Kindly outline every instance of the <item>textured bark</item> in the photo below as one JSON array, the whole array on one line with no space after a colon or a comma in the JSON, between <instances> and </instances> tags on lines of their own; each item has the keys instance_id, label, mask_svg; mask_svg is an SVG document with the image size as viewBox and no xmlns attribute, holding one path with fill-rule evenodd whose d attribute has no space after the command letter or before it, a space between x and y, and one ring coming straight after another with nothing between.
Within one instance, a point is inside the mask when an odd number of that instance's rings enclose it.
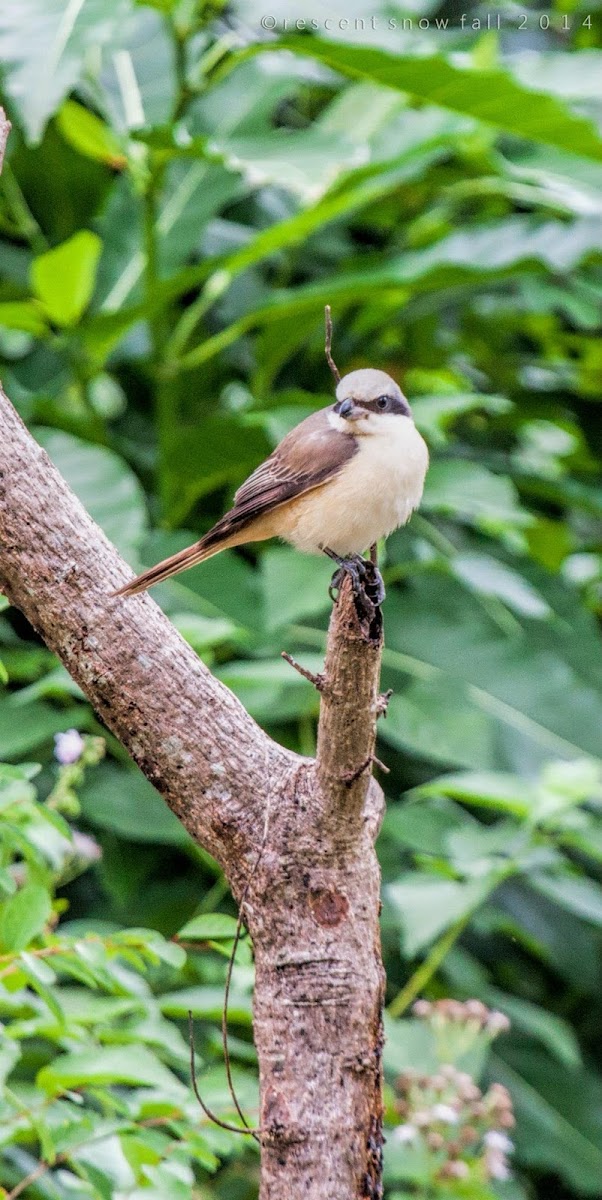
<instances>
[{"instance_id":1,"label":"textured bark","mask_svg":"<svg viewBox=\"0 0 602 1200\"><path fill-rule=\"evenodd\" d=\"M379 872L374 845L382 811L382 794L370 771L378 706L380 636L367 642L358 624L349 589L345 585L332 615L323 681L317 762L302 758L277 745L255 724L235 697L211 675L148 595L125 600L108 596L132 574L27 431L5 395L0 390L0 587L60 658L107 725L128 750L194 838L217 858L239 900L245 890L245 917L253 939L256 962L254 1030L260 1065L261 1200L377 1200L381 1195L381 1021L383 978L378 927Z\"/></svg>"}]
</instances>

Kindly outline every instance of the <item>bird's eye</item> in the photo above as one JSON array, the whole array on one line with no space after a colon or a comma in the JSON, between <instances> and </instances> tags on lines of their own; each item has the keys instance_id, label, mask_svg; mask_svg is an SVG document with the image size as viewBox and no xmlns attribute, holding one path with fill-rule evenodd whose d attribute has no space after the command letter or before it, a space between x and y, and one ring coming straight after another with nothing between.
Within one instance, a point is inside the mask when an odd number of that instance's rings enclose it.
<instances>
[{"instance_id":1,"label":"bird's eye","mask_svg":"<svg viewBox=\"0 0 602 1200\"><path fill-rule=\"evenodd\" d=\"M377 398L376 405L380 411L384 411L388 408L389 404L389 396L381 396Z\"/></svg>"}]
</instances>

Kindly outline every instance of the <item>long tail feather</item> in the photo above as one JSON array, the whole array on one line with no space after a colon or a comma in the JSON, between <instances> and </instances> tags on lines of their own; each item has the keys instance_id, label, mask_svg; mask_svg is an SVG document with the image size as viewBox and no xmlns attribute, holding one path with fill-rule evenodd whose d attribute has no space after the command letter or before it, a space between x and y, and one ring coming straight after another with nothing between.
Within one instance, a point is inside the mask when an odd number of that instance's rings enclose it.
<instances>
[{"instance_id":1,"label":"long tail feather","mask_svg":"<svg viewBox=\"0 0 602 1200\"><path fill-rule=\"evenodd\" d=\"M199 563L219 552L229 544L229 538L206 545L206 538L201 541L177 553L144 572L111 595L129 597L145 591L154 584L161 582L175 574Z\"/></svg>"}]
</instances>

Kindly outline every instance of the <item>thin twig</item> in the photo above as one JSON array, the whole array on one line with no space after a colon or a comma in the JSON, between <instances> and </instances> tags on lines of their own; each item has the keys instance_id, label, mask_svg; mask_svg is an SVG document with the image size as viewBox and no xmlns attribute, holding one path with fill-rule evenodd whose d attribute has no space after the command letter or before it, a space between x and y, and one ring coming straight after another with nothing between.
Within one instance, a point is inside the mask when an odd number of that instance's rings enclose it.
<instances>
[{"instance_id":1,"label":"thin twig","mask_svg":"<svg viewBox=\"0 0 602 1200\"><path fill-rule=\"evenodd\" d=\"M41 1161L36 1168L7 1194L6 1200L15 1200L33 1183L43 1175L50 1169L50 1164ZM56 1162L57 1165L66 1160L64 1155L57 1155Z\"/></svg>"},{"instance_id":2,"label":"thin twig","mask_svg":"<svg viewBox=\"0 0 602 1200\"><path fill-rule=\"evenodd\" d=\"M340 373L332 357L331 350L333 329L332 324L331 310L330 305L325 305L325 355L330 369L337 384L339 383L341 378Z\"/></svg>"},{"instance_id":3,"label":"thin twig","mask_svg":"<svg viewBox=\"0 0 602 1200\"><path fill-rule=\"evenodd\" d=\"M393 694L393 689L389 688L378 696L376 710L377 718L381 716L386 717L390 699Z\"/></svg>"},{"instance_id":4,"label":"thin twig","mask_svg":"<svg viewBox=\"0 0 602 1200\"><path fill-rule=\"evenodd\" d=\"M364 772L373 765L378 766L385 774L390 774L390 769L378 758L373 753L353 771L345 773L343 780L349 788Z\"/></svg>"},{"instance_id":5,"label":"thin twig","mask_svg":"<svg viewBox=\"0 0 602 1200\"><path fill-rule=\"evenodd\" d=\"M260 1131L247 1128L241 1128L224 1121L211 1111L201 1097L197 1082L196 1073L194 1041L194 1019L192 1011L188 1010L189 1034L190 1066L191 1082L195 1096L201 1108L210 1121L222 1128L228 1131L244 1135L251 1134L254 1136Z\"/></svg>"},{"instance_id":6,"label":"thin twig","mask_svg":"<svg viewBox=\"0 0 602 1200\"><path fill-rule=\"evenodd\" d=\"M315 673L304 667L286 651L281 651L281 657L304 678L310 682L319 692L322 692L325 682L325 677L323 673Z\"/></svg>"},{"instance_id":7,"label":"thin twig","mask_svg":"<svg viewBox=\"0 0 602 1200\"><path fill-rule=\"evenodd\" d=\"M252 880L256 875L267 841L271 803L271 793L267 801L263 837L256 859L248 875L239 904L239 910L233 945L228 964L224 994L224 1002L222 1010L222 1042L227 1080L230 1094L238 1114L243 1122L245 1128L236 1127L222 1121L214 1115L201 1098L196 1078L196 1070L194 1060L194 1020L191 1010L189 1014L190 1065L192 1085L196 1097L204 1113L213 1121L222 1127L234 1132L251 1135L260 1145L261 1127L254 1128L250 1127L236 1095L232 1075L227 1032L228 1008L233 969L244 920L244 906Z\"/></svg>"},{"instance_id":8,"label":"thin twig","mask_svg":"<svg viewBox=\"0 0 602 1200\"><path fill-rule=\"evenodd\" d=\"M237 1111L244 1124L256 1141L260 1143L258 1132L251 1130L238 1101L235 1091L232 1076L227 1034L228 1005L233 969L244 917L244 907L250 886L258 870L267 842L271 802L271 792L267 800L263 834L256 861L248 875L239 904L239 911L234 941L228 965L225 987L222 1015L222 1043L229 1090Z\"/></svg>"},{"instance_id":9,"label":"thin twig","mask_svg":"<svg viewBox=\"0 0 602 1200\"><path fill-rule=\"evenodd\" d=\"M230 1094L236 1109L246 1129L250 1131L255 1140L259 1142L259 1137L251 1129L237 1097L232 1076L230 1055L229 1051L227 1026L229 997L232 976L236 953L240 939L243 922L243 907L249 885L249 880L247 880L241 899L232 950L229 959L227 971L222 1012L222 1042L227 1080ZM259 860L258 858L254 870L256 870Z\"/></svg>"}]
</instances>

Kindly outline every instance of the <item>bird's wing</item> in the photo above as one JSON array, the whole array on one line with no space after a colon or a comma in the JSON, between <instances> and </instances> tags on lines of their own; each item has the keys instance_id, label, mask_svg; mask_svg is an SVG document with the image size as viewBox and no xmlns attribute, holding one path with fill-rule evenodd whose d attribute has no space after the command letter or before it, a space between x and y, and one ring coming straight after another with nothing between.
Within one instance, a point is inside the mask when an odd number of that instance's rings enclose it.
<instances>
[{"instance_id":1,"label":"bird's wing","mask_svg":"<svg viewBox=\"0 0 602 1200\"><path fill-rule=\"evenodd\" d=\"M328 421L329 407L311 415L287 435L268 458L258 467L236 492L232 508L204 538L218 540L266 512L325 483L336 475L354 455L358 448L355 436L335 430Z\"/></svg>"},{"instance_id":2,"label":"bird's wing","mask_svg":"<svg viewBox=\"0 0 602 1200\"><path fill-rule=\"evenodd\" d=\"M329 409L324 409L310 416L286 436L272 454L249 478L236 493L233 508L199 541L151 568L120 589L115 595L133 595L218 552L222 543L229 545L228 538L246 528L255 518L295 497L322 485L337 474L358 450L354 435L341 433L332 428L328 420Z\"/></svg>"}]
</instances>

